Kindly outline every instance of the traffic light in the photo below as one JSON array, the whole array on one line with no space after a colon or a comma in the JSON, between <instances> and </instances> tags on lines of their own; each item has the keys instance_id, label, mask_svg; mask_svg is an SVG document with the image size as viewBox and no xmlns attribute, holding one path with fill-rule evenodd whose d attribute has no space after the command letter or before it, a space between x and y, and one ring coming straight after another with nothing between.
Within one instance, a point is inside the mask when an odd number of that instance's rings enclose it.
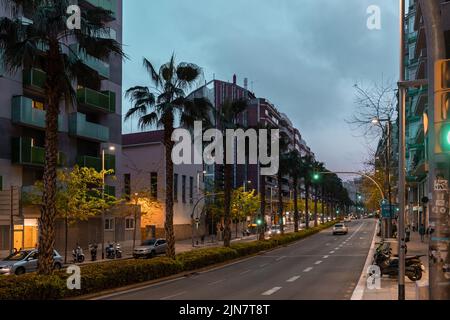
<instances>
[{"instance_id":1,"label":"traffic light","mask_svg":"<svg viewBox=\"0 0 450 320\"><path fill-rule=\"evenodd\" d=\"M435 153L450 153L450 78L450 60L437 60L435 67L435 90L435 124L436 142Z\"/></svg>"},{"instance_id":2,"label":"traffic light","mask_svg":"<svg viewBox=\"0 0 450 320\"><path fill-rule=\"evenodd\" d=\"M314 172L313 175L313 180L317 182L318 181L320 180L320 174L316 172Z\"/></svg>"},{"instance_id":3,"label":"traffic light","mask_svg":"<svg viewBox=\"0 0 450 320\"><path fill-rule=\"evenodd\" d=\"M258 226L262 225L262 220L260 219L259 218L256 222Z\"/></svg>"}]
</instances>

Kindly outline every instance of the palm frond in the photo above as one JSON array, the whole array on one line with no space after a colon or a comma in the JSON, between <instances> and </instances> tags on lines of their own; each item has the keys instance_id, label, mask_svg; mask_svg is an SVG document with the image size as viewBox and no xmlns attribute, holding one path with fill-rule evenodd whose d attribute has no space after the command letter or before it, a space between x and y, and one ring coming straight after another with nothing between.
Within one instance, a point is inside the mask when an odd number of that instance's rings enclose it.
<instances>
[{"instance_id":1,"label":"palm frond","mask_svg":"<svg viewBox=\"0 0 450 320\"><path fill-rule=\"evenodd\" d=\"M143 65L144 67L150 75L151 79L157 88L159 88L162 84L161 80L158 73L157 74L156 70L153 65L148 59L144 58L143 59Z\"/></svg>"}]
</instances>

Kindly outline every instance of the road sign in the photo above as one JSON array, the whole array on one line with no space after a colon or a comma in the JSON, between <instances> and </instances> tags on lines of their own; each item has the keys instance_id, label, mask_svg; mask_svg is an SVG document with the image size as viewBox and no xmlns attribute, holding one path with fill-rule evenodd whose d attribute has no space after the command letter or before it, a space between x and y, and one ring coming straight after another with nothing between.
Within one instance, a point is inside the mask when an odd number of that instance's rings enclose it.
<instances>
[{"instance_id":1,"label":"road sign","mask_svg":"<svg viewBox=\"0 0 450 320\"><path fill-rule=\"evenodd\" d=\"M383 219L384 218L393 218L398 210L398 205L390 204L392 205L386 204L382 204L381 209Z\"/></svg>"}]
</instances>

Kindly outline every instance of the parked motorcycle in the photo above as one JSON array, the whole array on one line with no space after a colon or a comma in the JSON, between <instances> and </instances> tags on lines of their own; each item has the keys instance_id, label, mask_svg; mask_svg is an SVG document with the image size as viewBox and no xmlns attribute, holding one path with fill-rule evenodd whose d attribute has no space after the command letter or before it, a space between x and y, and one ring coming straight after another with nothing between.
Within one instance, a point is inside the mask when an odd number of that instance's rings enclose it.
<instances>
[{"instance_id":1,"label":"parked motorcycle","mask_svg":"<svg viewBox=\"0 0 450 320\"><path fill-rule=\"evenodd\" d=\"M374 261L376 265L380 267L381 275L398 276L399 268L399 262L398 258L391 258L390 255L383 252L377 252L374 257ZM422 273L425 269L421 261L419 256L409 257L410 258L405 259L405 273L408 278L412 281L419 281L422 277Z\"/></svg>"},{"instance_id":2,"label":"parked motorcycle","mask_svg":"<svg viewBox=\"0 0 450 320\"><path fill-rule=\"evenodd\" d=\"M72 250L73 262L76 263L83 263L85 259L85 254L84 256L83 250L78 244L76 248Z\"/></svg>"},{"instance_id":3,"label":"parked motorcycle","mask_svg":"<svg viewBox=\"0 0 450 320\"><path fill-rule=\"evenodd\" d=\"M110 243L106 248L106 257L109 259L119 259L122 257L122 253L120 244L118 243Z\"/></svg>"},{"instance_id":4,"label":"parked motorcycle","mask_svg":"<svg viewBox=\"0 0 450 320\"><path fill-rule=\"evenodd\" d=\"M98 245L94 243L95 244L89 244L89 249L91 256L91 261L96 261L97 259L97 253Z\"/></svg>"}]
</instances>

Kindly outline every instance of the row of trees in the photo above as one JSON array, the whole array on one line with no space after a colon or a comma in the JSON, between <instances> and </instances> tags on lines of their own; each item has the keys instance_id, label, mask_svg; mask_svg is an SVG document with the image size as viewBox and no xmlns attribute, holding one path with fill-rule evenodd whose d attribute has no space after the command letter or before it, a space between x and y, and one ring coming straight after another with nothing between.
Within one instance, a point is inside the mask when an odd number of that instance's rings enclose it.
<instances>
[{"instance_id":1,"label":"row of trees","mask_svg":"<svg viewBox=\"0 0 450 320\"><path fill-rule=\"evenodd\" d=\"M84 9L81 13L81 29L68 29L66 9L70 4L70 0L1 0L4 6L10 9L11 15L0 19L0 47L3 57L3 69L12 74L23 69L39 68L45 72L44 93L46 110L45 149L45 161L40 204L41 214L39 221L39 261L38 270L40 274L50 274L52 270L53 249L55 244L55 221L58 215L57 159L58 155L58 116L62 108L75 109L76 103L76 94L74 83L94 89L100 89L100 78L98 73L83 64L83 57L88 55L101 60L106 60L111 56L125 57L121 44L105 35L109 34L106 22L112 19L112 12L99 8ZM167 256L175 258L175 242L173 226L173 166L171 155L174 144L171 139L176 124L176 119L180 119L180 125L190 128L196 120L203 121L205 130L219 122L222 130L237 127L236 117L246 108L246 101L228 102L216 111L212 112L212 105L205 99L186 99L187 93L199 80L202 73L201 68L194 64L188 63L176 64L174 55L169 62L156 69L149 60L143 59L143 65L150 78L150 85L130 88L126 93L132 104L132 108L126 113L126 120L136 116L142 129L156 126L164 129L165 163L166 174L165 225L166 238L168 243ZM299 172L279 172L279 178L286 174L299 178L303 176L308 200L311 183L310 172L314 165L310 160L285 153L288 147L283 145L281 157L286 161L293 161L293 165L285 166L281 164L281 168L300 168ZM229 247L231 238L232 203L231 166L226 165L224 169L224 195L225 245ZM346 201L337 178L323 183L321 195L332 206ZM73 52L68 43L74 38L78 44L79 52ZM21 17L24 8L33 23L24 23ZM261 193L261 213L265 212L265 193ZM279 203L281 216L283 202L280 185ZM298 189L295 185L296 197Z\"/></svg>"}]
</instances>

